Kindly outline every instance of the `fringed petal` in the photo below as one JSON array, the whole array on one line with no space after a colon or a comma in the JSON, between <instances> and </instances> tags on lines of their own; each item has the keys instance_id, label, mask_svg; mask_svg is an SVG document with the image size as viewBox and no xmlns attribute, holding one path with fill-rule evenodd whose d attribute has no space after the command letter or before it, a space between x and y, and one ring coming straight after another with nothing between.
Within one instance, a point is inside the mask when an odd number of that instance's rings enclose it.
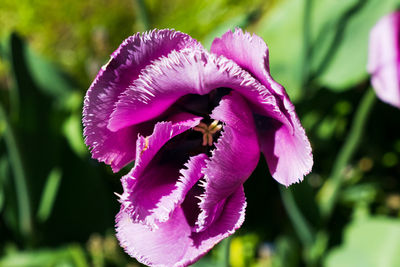
<instances>
[{"instance_id":1,"label":"fringed petal","mask_svg":"<svg viewBox=\"0 0 400 267\"><path fill-rule=\"evenodd\" d=\"M201 118L188 114L183 113L171 118L172 122L162 122L155 125L153 134L148 137L139 136L137 143L137 147L135 167L126 175L122 179L124 191L121 197L121 201L124 205L134 222L143 222L151 227L157 227L158 221L164 221L168 219L171 212L177 202L171 203L171 198L183 193L178 190L188 190L191 188L179 188L179 172L182 167L181 163L173 158L175 155L165 155L159 152L162 147L170 140L174 137L195 126L200 122ZM203 156L199 156L188 163L187 167L192 167L196 170L188 170L191 176L185 180L185 171L181 182L187 182L191 179L199 179L201 178L191 171L201 170ZM171 193L174 196L168 197ZM198 175L202 175L200 171ZM163 159L167 157L167 160Z\"/></svg>"},{"instance_id":2,"label":"fringed petal","mask_svg":"<svg viewBox=\"0 0 400 267\"><path fill-rule=\"evenodd\" d=\"M270 117L276 120L265 120L261 123L267 121L271 123L262 126L268 130L258 128L261 150L265 156L272 176L279 182L287 186L295 182L302 180L304 175L308 174L311 170L313 162L310 144L303 128L298 118L294 107L282 86L278 83L274 81L269 72L269 61L268 48L264 41L256 35L252 35L239 29L234 32L229 31L220 38L215 39L211 48L211 52L228 58L235 62L242 68L250 72L259 81L265 86L259 89L266 91L259 93L262 95L271 95L275 98L276 110L280 110L279 114L281 114L287 119L285 120L273 114L266 109L259 108L255 111L266 118ZM255 99L255 97L249 97Z\"/></svg>"},{"instance_id":3,"label":"fringed petal","mask_svg":"<svg viewBox=\"0 0 400 267\"><path fill-rule=\"evenodd\" d=\"M199 154L190 158L188 162L185 164L185 168L180 170L180 177L176 181L174 189L161 197L156 205L156 208L152 212L152 217L148 218L147 222L153 220L155 221L163 222L169 219L170 215L176 207L180 205L184 202L185 198L188 193L203 176L202 170L206 165L206 159L208 159L207 155L203 154Z\"/></svg>"},{"instance_id":4,"label":"fringed petal","mask_svg":"<svg viewBox=\"0 0 400 267\"><path fill-rule=\"evenodd\" d=\"M174 50L180 50L186 47L198 47L200 45L188 35L171 30L153 30L142 35L137 34L126 39L120 46L111 56L109 63L102 67L94 81L87 92L84 103L83 116L85 143L90 148L93 158L111 165L114 172L118 171L125 165L134 159L135 155L135 145L138 132L140 132L140 127L133 127L114 132L110 131L107 127L110 116L114 109L119 96L139 75L140 71L154 60L162 56L165 56Z\"/></svg>"},{"instance_id":5,"label":"fringed petal","mask_svg":"<svg viewBox=\"0 0 400 267\"><path fill-rule=\"evenodd\" d=\"M242 184L226 199L225 204L220 213L220 216L206 229L200 233L192 232L191 237L193 243L189 248L185 256L181 261L177 263L177 266L186 266L192 264L210 250L211 248L222 240L231 235L243 224L245 218L246 200Z\"/></svg>"},{"instance_id":6,"label":"fringed petal","mask_svg":"<svg viewBox=\"0 0 400 267\"><path fill-rule=\"evenodd\" d=\"M283 87L272 79L269 69L269 52L266 43L258 36L254 34L252 35L237 28L234 32L230 31L226 32L221 38L216 38L211 45L211 53L218 55L222 55L238 64L242 68L248 71L253 75L273 94L283 97L288 97Z\"/></svg>"},{"instance_id":7,"label":"fringed petal","mask_svg":"<svg viewBox=\"0 0 400 267\"><path fill-rule=\"evenodd\" d=\"M235 232L242 224L244 219L246 203L243 188L241 185L237 190L227 198L225 206L221 212L221 216L207 229L200 233L195 233L191 232L191 228L186 219L183 209L178 207L172 214L169 220L159 224L157 229L150 230L147 226L137 222L132 221L130 215L122 208L116 218L116 224L117 236L121 245L127 253L142 263L151 266L187 266L193 263L210 250L214 245Z\"/></svg>"},{"instance_id":8,"label":"fringed petal","mask_svg":"<svg viewBox=\"0 0 400 267\"><path fill-rule=\"evenodd\" d=\"M134 125L155 118L164 112L176 101L182 96L190 94L204 95L209 93L213 90L219 88L229 88L238 91L250 102L255 105L255 109L281 121L289 124L285 115L281 112L274 96L262 85L247 72L241 68L234 62L223 57L217 57L202 49L187 49L189 50L174 51L167 56L156 60L143 71L138 79L120 96L115 110L112 114L108 125L109 129L116 131L127 126Z\"/></svg>"},{"instance_id":9,"label":"fringed petal","mask_svg":"<svg viewBox=\"0 0 400 267\"><path fill-rule=\"evenodd\" d=\"M172 104L182 96L190 93L203 95L215 88L206 85L208 79L207 74L212 72L213 65L208 64L201 58L203 53L202 49L190 49L178 52L174 51L166 57L162 57L155 61L143 71L140 77L129 87L125 91L120 97L115 110L112 114L108 125L109 129L116 131L122 128L149 120L159 115L169 108ZM215 73L213 79L219 79Z\"/></svg>"},{"instance_id":10,"label":"fringed petal","mask_svg":"<svg viewBox=\"0 0 400 267\"><path fill-rule=\"evenodd\" d=\"M150 229L145 225L131 219L130 214L122 208L116 218L116 226L117 236L121 245L128 254L144 264L151 266L179 266L176 263L182 260L191 244L190 236L191 232L190 227L187 223L181 209L176 209L169 220L159 225L159 229Z\"/></svg>"},{"instance_id":11,"label":"fringed petal","mask_svg":"<svg viewBox=\"0 0 400 267\"><path fill-rule=\"evenodd\" d=\"M205 192L201 197L200 207L201 211L197 223L198 231L202 231L219 218L228 197L240 187L251 174L255 168L258 162L260 152L252 113L244 99L236 92L231 92L231 94L226 96L221 100L220 105L215 108L211 116L214 119L224 122L224 129L222 134L215 146L216 147L203 172L205 176L204 179Z\"/></svg>"}]
</instances>

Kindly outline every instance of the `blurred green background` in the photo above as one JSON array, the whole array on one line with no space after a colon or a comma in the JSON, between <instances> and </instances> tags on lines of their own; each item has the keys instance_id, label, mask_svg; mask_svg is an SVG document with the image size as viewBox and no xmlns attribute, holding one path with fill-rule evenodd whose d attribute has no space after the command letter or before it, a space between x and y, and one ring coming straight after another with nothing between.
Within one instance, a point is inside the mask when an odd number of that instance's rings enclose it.
<instances>
[{"instance_id":1,"label":"blurred green background","mask_svg":"<svg viewBox=\"0 0 400 267\"><path fill-rule=\"evenodd\" d=\"M287 89L312 144L315 164L312 173L301 183L285 189L272 179L263 160L245 184L245 190L248 203L245 223L237 233L214 248L197 266L271 266L275 267L308 266L400 266L400 110L379 101L371 88L366 68L369 31L379 18L400 6L399 0L257 0L249 1L227 0L118 0L58 1L40 0L1 0L0 8L0 266L141 266L123 252L114 236L114 217L120 207L114 192L121 193L120 178L128 169L114 175L109 167L92 160L83 142L81 116L84 95L101 66L108 61L109 56L125 38L135 33L155 28L173 28L188 33L209 48L214 38L235 27L241 27L262 37L270 48L270 67L273 77Z\"/></svg>"}]
</instances>

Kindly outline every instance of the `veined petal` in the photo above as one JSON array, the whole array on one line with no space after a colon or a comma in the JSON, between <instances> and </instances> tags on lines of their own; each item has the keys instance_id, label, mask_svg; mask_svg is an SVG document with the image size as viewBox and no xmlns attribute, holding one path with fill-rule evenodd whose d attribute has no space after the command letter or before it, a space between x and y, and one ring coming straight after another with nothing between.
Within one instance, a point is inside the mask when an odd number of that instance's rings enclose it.
<instances>
[{"instance_id":1,"label":"veined petal","mask_svg":"<svg viewBox=\"0 0 400 267\"><path fill-rule=\"evenodd\" d=\"M186 195L197 182L203 177L202 170L205 166L205 160L209 158L204 154L200 154L190 158L183 169L179 169L179 166L174 165L150 164L142 176L138 177L133 188L129 191L131 195L127 195L123 200L126 205L131 205L127 208L131 213L135 221L140 222L154 229L158 228L159 224L168 220L175 209L184 202Z\"/></svg>"},{"instance_id":2,"label":"veined petal","mask_svg":"<svg viewBox=\"0 0 400 267\"><path fill-rule=\"evenodd\" d=\"M183 209L178 207L167 221L159 224L157 229L150 230L146 225L132 221L129 214L122 208L116 218L116 224L117 236L121 245L127 253L142 263L151 266L187 266L193 263L199 258L209 251L212 247L223 239L232 234L240 227L244 220L244 216L246 204L243 188L241 185L232 195L228 197L224 208L219 219L214 222L212 226L200 233L195 233L191 232L191 228L186 219Z\"/></svg>"},{"instance_id":3,"label":"veined petal","mask_svg":"<svg viewBox=\"0 0 400 267\"><path fill-rule=\"evenodd\" d=\"M236 92L231 92L231 94L222 98L220 105L215 108L210 118L224 122L224 129L221 136L216 144L216 149L213 151L212 156L203 172L205 176L204 179L205 193L201 196L201 200L200 204L201 212L196 223L198 227L197 231L202 231L208 227L213 221L218 219L224 207L227 198L240 187L251 174L257 165L260 151L252 113L244 99Z\"/></svg>"},{"instance_id":4,"label":"veined petal","mask_svg":"<svg viewBox=\"0 0 400 267\"><path fill-rule=\"evenodd\" d=\"M381 100L394 106L400 108L400 36L400 12L394 12L382 18L372 29L370 35L369 44L368 71L372 76L371 81L376 93Z\"/></svg>"},{"instance_id":5,"label":"veined petal","mask_svg":"<svg viewBox=\"0 0 400 267\"><path fill-rule=\"evenodd\" d=\"M256 35L255 34L251 35L247 32L243 33L243 30L237 28L235 32L229 31L224 34L221 38L216 38L211 45L211 53L222 55L238 64L242 68L248 71L258 79L272 94L287 97L286 93L283 87L273 80L269 72L269 55L268 48L263 39Z\"/></svg>"},{"instance_id":6,"label":"veined petal","mask_svg":"<svg viewBox=\"0 0 400 267\"><path fill-rule=\"evenodd\" d=\"M160 57L168 54L173 50L180 50L186 47L196 47L200 45L188 35L171 30L155 30L142 35L137 34L126 39L120 46L111 56L109 63L102 67L94 81L87 92L84 103L83 118L85 142L92 152L92 157L112 166L115 172L134 159L135 155L135 151L134 147L137 135L141 128L133 127L129 129L125 129L115 132L111 132L107 127L110 116L114 109L119 96L138 76L141 70L154 60Z\"/></svg>"},{"instance_id":7,"label":"veined petal","mask_svg":"<svg viewBox=\"0 0 400 267\"><path fill-rule=\"evenodd\" d=\"M122 128L140 123L151 119L160 115L182 96L189 94L193 94L204 95L217 88L230 88L239 92L258 109L272 117L280 121L289 123L285 115L280 110L277 104L274 96L246 71L240 68L236 63L223 57L217 57L202 49L187 49L189 50L173 51L167 57L163 57L155 61L144 70L139 77L120 97L115 110L112 114L108 126L110 130L117 131Z\"/></svg>"},{"instance_id":8,"label":"veined petal","mask_svg":"<svg viewBox=\"0 0 400 267\"><path fill-rule=\"evenodd\" d=\"M206 159L208 159L207 155L203 154L199 154L190 158L188 162L185 164L185 168L180 170L180 177L176 181L174 189L167 194L161 197L157 204L155 209L152 210L152 214L155 219L160 222L163 222L169 219L170 215L175 209L179 205L183 203L187 194L198 181L204 176L202 170L206 165Z\"/></svg>"},{"instance_id":9,"label":"veined petal","mask_svg":"<svg viewBox=\"0 0 400 267\"><path fill-rule=\"evenodd\" d=\"M185 177L185 171L183 171L183 180L179 180L179 172L183 164L177 160L170 160L175 155L168 155L168 156L157 154L164 145L174 137L195 126L200 122L201 118L190 114L184 113L171 118L172 122L162 122L155 125L153 134L147 138L139 136L137 143L137 147L135 167L126 175L122 179L124 191L121 197L121 201L135 222L143 222L152 227L157 227L157 222L167 220L175 205L179 204L180 199L171 200L171 198L184 193L180 191L190 190L185 187L179 188L179 181L185 183L195 179L194 184L200 178L189 170L190 177ZM203 156L199 156L188 163L188 167L198 168L202 169L202 164ZM163 162L162 157L167 157L169 161ZM171 197L166 197L172 194Z\"/></svg>"},{"instance_id":10,"label":"veined petal","mask_svg":"<svg viewBox=\"0 0 400 267\"><path fill-rule=\"evenodd\" d=\"M240 185L230 196L226 198L224 206L220 213L220 216L206 229L199 233L192 232L191 236L194 242L194 247L190 247L189 252L194 259L187 264L190 264L194 262L203 255L215 245L223 239L234 233L243 223L245 218L246 200L243 185Z\"/></svg>"},{"instance_id":11,"label":"veined petal","mask_svg":"<svg viewBox=\"0 0 400 267\"><path fill-rule=\"evenodd\" d=\"M224 34L221 38L216 38L213 42L211 48L211 52L217 55L223 56L233 61L241 67L246 70L265 86L261 88L267 91L276 98L277 107L287 118L290 125L293 119L297 118L294 108L283 86L276 82L271 76L269 68L269 50L264 40L255 34L251 35L247 32L243 33L242 29L236 29L235 32L229 31ZM268 93L264 92L263 94L267 95ZM285 123L284 121L280 119L281 122ZM297 126L293 125L293 129ZM267 114L261 113L263 115Z\"/></svg>"},{"instance_id":12,"label":"veined petal","mask_svg":"<svg viewBox=\"0 0 400 267\"><path fill-rule=\"evenodd\" d=\"M261 115L274 118L277 121L264 119L260 123L268 122L268 125L262 125L263 129L259 129L257 122L261 150L265 156L272 176L279 182L287 186L295 182L302 180L304 175L308 174L311 170L313 162L310 144L293 106L283 87L272 78L269 71L269 61L268 48L264 41L256 35L252 35L239 29L234 32L229 31L220 38L215 39L211 47L211 52L218 55L222 55L234 61L241 67L247 70L259 80L264 86L262 89L266 90L276 98L276 108L280 110L287 120L283 120L281 117L273 116L266 110L259 109L255 112ZM264 95L269 95L265 91Z\"/></svg>"},{"instance_id":13,"label":"veined petal","mask_svg":"<svg viewBox=\"0 0 400 267\"><path fill-rule=\"evenodd\" d=\"M142 263L151 266L173 266L183 258L188 248L191 244L190 235L191 234L190 227L187 223L181 209L177 209L172 215L169 220L164 223L160 224L158 229L149 229L146 225L133 221L128 213L122 208L116 218L117 225L116 223L117 238L119 239L121 247L131 256L135 258Z\"/></svg>"},{"instance_id":14,"label":"veined petal","mask_svg":"<svg viewBox=\"0 0 400 267\"><path fill-rule=\"evenodd\" d=\"M162 57L155 61L142 72L139 78L129 87L125 91L120 97L115 110L112 114L108 126L112 131L116 131L127 126L134 125L153 118L159 115L169 108L177 99L184 95L192 93L199 94L206 94L214 88L204 86L206 72L212 72L207 67L201 57L201 50L190 49L178 52L174 51L166 57Z\"/></svg>"},{"instance_id":15,"label":"veined petal","mask_svg":"<svg viewBox=\"0 0 400 267\"><path fill-rule=\"evenodd\" d=\"M135 167L141 166L139 172L135 172L136 175L140 175L141 171L146 167L163 145L175 136L185 131L198 125L202 118L195 115L188 113L182 112L169 117L168 117L166 122L160 122L155 125L153 132L150 136L146 137L140 136L138 137L136 149L136 160Z\"/></svg>"}]
</instances>

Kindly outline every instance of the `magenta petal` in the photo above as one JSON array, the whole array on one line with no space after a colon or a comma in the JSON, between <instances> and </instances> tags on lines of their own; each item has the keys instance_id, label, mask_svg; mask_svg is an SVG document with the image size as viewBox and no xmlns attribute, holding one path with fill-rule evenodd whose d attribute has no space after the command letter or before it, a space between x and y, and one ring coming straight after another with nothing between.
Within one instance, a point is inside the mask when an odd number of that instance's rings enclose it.
<instances>
[{"instance_id":1,"label":"magenta petal","mask_svg":"<svg viewBox=\"0 0 400 267\"><path fill-rule=\"evenodd\" d=\"M135 168L127 175L140 176L141 174L163 145L175 136L181 133L198 125L202 118L189 113L183 113L183 112L173 116L169 118L167 122L160 122L155 125L153 132L150 136L147 137L139 136L137 140L136 151L136 157Z\"/></svg>"},{"instance_id":2,"label":"magenta petal","mask_svg":"<svg viewBox=\"0 0 400 267\"><path fill-rule=\"evenodd\" d=\"M135 221L145 224L152 228L158 228L159 223L167 221L170 217L175 208L183 203L188 192L203 175L201 171L205 166L205 160L209 158L204 154L199 154L189 159L185 166L186 168L180 170L176 166L170 165L165 165L153 164L149 165L143 175L137 178L132 188L128 191L130 195L122 198L124 203L131 206L128 208Z\"/></svg>"},{"instance_id":3,"label":"magenta petal","mask_svg":"<svg viewBox=\"0 0 400 267\"><path fill-rule=\"evenodd\" d=\"M251 109L255 112L265 116L274 118L289 127L294 128L298 126L293 124L293 120L298 120L292 104L283 87L272 78L269 71L269 59L268 48L264 41L260 37L255 34L251 35L247 32L243 33L242 29L236 29L235 32L228 31L220 38L216 38L213 42L211 48L211 52L217 55L226 57L234 62L241 68L249 72L252 76L256 78L256 82L252 82L254 90L248 91L240 91L241 94L245 96L247 101L251 102L255 106ZM293 132L297 129L291 129Z\"/></svg>"},{"instance_id":4,"label":"magenta petal","mask_svg":"<svg viewBox=\"0 0 400 267\"><path fill-rule=\"evenodd\" d=\"M192 238L196 247L191 247L190 250L192 255L198 254L194 261L200 257L206 252L223 239L229 236L235 232L243 223L245 218L246 200L243 185L240 185L231 195L226 198L224 206L220 211L220 216L214 220L212 224L201 232L197 233L192 233Z\"/></svg>"},{"instance_id":5,"label":"magenta petal","mask_svg":"<svg viewBox=\"0 0 400 267\"><path fill-rule=\"evenodd\" d=\"M222 55L238 64L242 68L248 71L253 75L273 93L282 96L287 96L284 88L273 80L269 72L269 55L268 48L263 39L256 35L255 34L251 35L247 32L243 33L242 29L236 29L235 32L229 31L224 34L221 38L216 38L211 45L211 52L218 55Z\"/></svg>"},{"instance_id":6,"label":"magenta petal","mask_svg":"<svg viewBox=\"0 0 400 267\"><path fill-rule=\"evenodd\" d=\"M368 71L372 76L371 81L376 93L381 100L394 106L400 109L400 64L399 60L400 56L400 12L394 12L382 18L371 30L369 44Z\"/></svg>"},{"instance_id":7,"label":"magenta petal","mask_svg":"<svg viewBox=\"0 0 400 267\"><path fill-rule=\"evenodd\" d=\"M271 175L280 183L286 186L302 180L304 175L308 174L311 170L313 163L310 145L305 135L304 131L299 123L294 134L284 125L271 119L265 118L257 118L257 124L265 124L257 128L260 140L260 148L264 155L268 164Z\"/></svg>"},{"instance_id":8,"label":"magenta petal","mask_svg":"<svg viewBox=\"0 0 400 267\"><path fill-rule=\"evenodd\" d=\"M260 152L252 113L244 99L237 92L234 92L222 98L219 105L214 110L211 117L224 123L224 128L221 136L215 145L216 147L203 172L205 176L205 191L200 204L201 212L197 223L199 232L203 230L219 217L221 211L224 207L226 199L229 196L239 188L254 170L258 162Z\"/></svg>"},{"instance_id":9,"label":"magenta petal","mask_svg":"<svg viewBox=\"0 0 400 267\"><path fill-rule=\"evenodd\" d=\"M188 35L178 32L170 30L155 30L142 35L137 34L126 39L112 55L108 64L102 67L94 81L87 92L84 103L83 118L85 142L89 147L92 153L92 157L112 166L113 170L117 171L135 158L135 153L134 148L137 134L140 129L134 128L124 129L117 132L111 132L107 127L109 118L115 107L119 95L136 79L143 68L159 57L167 55L173 50L178 50L188 47L194 47L200 45Z\"/></svg>"},{"instance_id":10,"label":"magenta petal","mask_svg":"<svg viewBox=\"0 0 400 267\"><path fill-rule=\"evenodd\" d=\"M202 49L191 49L178 52L175 51L169 54L168 57L162 57L155 61L144 70L141 75L120 97L115 110L112 114L108 126L109 129L116 131L122 128L149 120L159 115L171 106L180 97L190 93L199 94L205 94L216 88L203 84L207 79L205 78L207 73L211 73L213 66L206 67L202 61Z\"/></svg>"},{"instance_id":11,"label":"magenta petal","mask_svg":"<svg viewBox=\"0 0 400 267\"><path fill-rule=\"evenodd\" d=\"M145 264L153 266L186 266L194 262L210 250L214 245L233 233L243 223L246 204L243 185L256 167L262 150L273 177L286 186L301 179L312 167L311 147L284 88L270 76L268 61L268 48L261 38L241 31L229 32L213 42L210 54L188 35L170 30L161 30L130 37L112 54L110 62L102 68L86 95L83 116L85 141L95 158L110 164L115 172L135 158L135 166L121 180L124 192L120 197L121 209L116 218L117 237L127 253ZM209 127L210 119L216 120Z\"/></svg>"},{"instance_id":12,"label":"magenta petal","mask_svg":"<svg viewBox=\"0 0 400 267\"><path fill-rule=\"evenodd\" d=\"M190 233L190 227L187 223L181 209L177 209L172 215L169 220L164 223L158 225L158 229L150 230L147 226L131 220L130 214L129 214L122 209L116 218L117 226L116 224L117 236L121 245L128 254L144 264L151 266L178 266L176 263L182 260L191 244Z\"/></svg>"},{"instance_id":13,"label":"magenta petal","mask_svg":"<svg viewBox=\"0 0 400 267\"><path fill-rule=\"evenodd\" d=\"M268 120L269 126L261 126L268 130L258 128L260 146L262 151L266 158L272 176L279 182L287 186L295 182L302 180L304 175L308 174L311 170L313 162L310 144L303 128L295 112L294 107L282 86L278 83L274 81L269 72L268 48L264 41L256 35L247 33L243 33L240 28L233 32L229 31L220 38L215 39L210 50L215 54L224 56L234 61L241 67L247 70L259 80L265 87L266 92L259 94L264 95L273 94L276 98L276 108L274 114L266 109L259 109L255 110L258 114L276 119L278 121ZM276 110L280 110L286 119L285 121L282 117L277 116L278 112Z\"/></svg>"},{"instance_id":14,"label":"magenta petal","mask_svg":"<svg viewBox=\"0 0 400 267\"><path fill-rule=\"evenodd\" d=\"M186 196L189 191L197 182L197 181L203 177L202 170L206 165L206 159L208 159L207 155L203 154L199 154L190 158L188 162L185 165L186 168L180 170L180 177L174 181L176 181L174 189L162 196L158 202L156 206L157 206L152 212L153 217L157 219L158 221L163 222L169 219L170 215L176 207L184 202Z\"/></svg>"},{"instance_id":15,"label":"magenta petal","mask_svg":"<svg viewBox=\"0 0 400 267\"><path fill-rule=\"evenodd\" d=\"M177 184L181 167L170 164L151 164L159 150L171 139L175 136L195 126L200 122L201 118L186 113L182 113L170 119L174 122L162 122L155 125L153 134L146 138L139 136L137 143L136 160L134 168L126 175L122 179L124 190L121 200L129 211L134 221L143 221L150 226L155 227L158 221L163 221L168 219L170 211L174 208L175 202L171 204L170 198L164 199L163 197L173 194L180 194ZM204 157L199 155L198 158L192 159L196 162L187 163L195 168L202 168L201 158ZM157 212L161 210L163 205L169 205L168 209L161 212ZM193 175L187 179L200 179Z\"/></svg>"},{"instance_id":16,"label":"magenta petal","mask_svg":"<svg viewBox=\"0 0 400 267\"><path fill-rule=\"evenodd\" d=\"M202 49L193 49L173 52L167 56L155 61L144 70L136 81L120 96L115 110L112 114L108 125L109 129L116 131L122 128L155 118L166 110L177 100L181 97L188 94L194 94L203 95L208 93L217 88L230 88L239 92L258 109L282 122L288 121L285 114L282 113L273 95L246 71L242 69L234 62L223 57L217 57Z\"/></svg>"},{"instance_id":17,"label":"magenta petal","mask_svg":"<svg viewBox=\"0 0 400 267\"><path fill-rule=\"evenodd\" d=\"M194 262L206 253L216 244L231 234L240 227L244 220L244 215L246 204L242 185L229 197L219 219L215 221L211 227L200 233L192 233L189 225L181 208L177 208L172 214L169 220L163 223L158 224L158 228L151 230L146 226L142 224L133 222L128 214L122 208L116 218L116 224L117 236L121 245L127 253L142 263L151 266L186 266Z\"/></svg>"}]
</instances>

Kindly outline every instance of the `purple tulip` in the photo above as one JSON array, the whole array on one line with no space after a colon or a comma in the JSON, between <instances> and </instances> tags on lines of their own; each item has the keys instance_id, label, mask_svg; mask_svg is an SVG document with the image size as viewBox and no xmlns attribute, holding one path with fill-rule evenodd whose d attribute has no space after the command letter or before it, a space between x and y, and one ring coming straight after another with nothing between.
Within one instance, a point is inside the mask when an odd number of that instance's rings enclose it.
<instances>
[{"instance_id":1,"label":"purple tulip","mask_svg":"<svg viewBox=\"0 0 400 267\"><path fill-rule=\"evenodd\" d=\"M124 193L120 196L121 209L116 219L117 237L127 253L145 264L155 266L185 266L196 261L217 243L233 233L243 223L246 204L243 185L258 163L260 151L264 154L272 176L279 182L287 186L300 181L311 169L313 163L310 144L298 119L293 106L283 87L273 80L269 72L268 48L260 37L237 30L233 33L229 31L213 42L210 53L188 35L172 30L157 30L128 38L111 56L109 63L101 69L86 95L83 114L84 134L93 157L110 165L115 172L135 159L135 166L122 180Z\"/></svg>"},{"instance_id":2,"label":"purple tulip","mask_svg":"<svg viewBox=\"0 0 400 267\"><path fill-rule=\"evenodd\" d=\"M394 106L400 108L400 28L400 12L395 12L381 18L371 31L369 43L369 48L368 71L372 76L371 81L376 93L381 100Z\"/></svg>"}]
</instances>

